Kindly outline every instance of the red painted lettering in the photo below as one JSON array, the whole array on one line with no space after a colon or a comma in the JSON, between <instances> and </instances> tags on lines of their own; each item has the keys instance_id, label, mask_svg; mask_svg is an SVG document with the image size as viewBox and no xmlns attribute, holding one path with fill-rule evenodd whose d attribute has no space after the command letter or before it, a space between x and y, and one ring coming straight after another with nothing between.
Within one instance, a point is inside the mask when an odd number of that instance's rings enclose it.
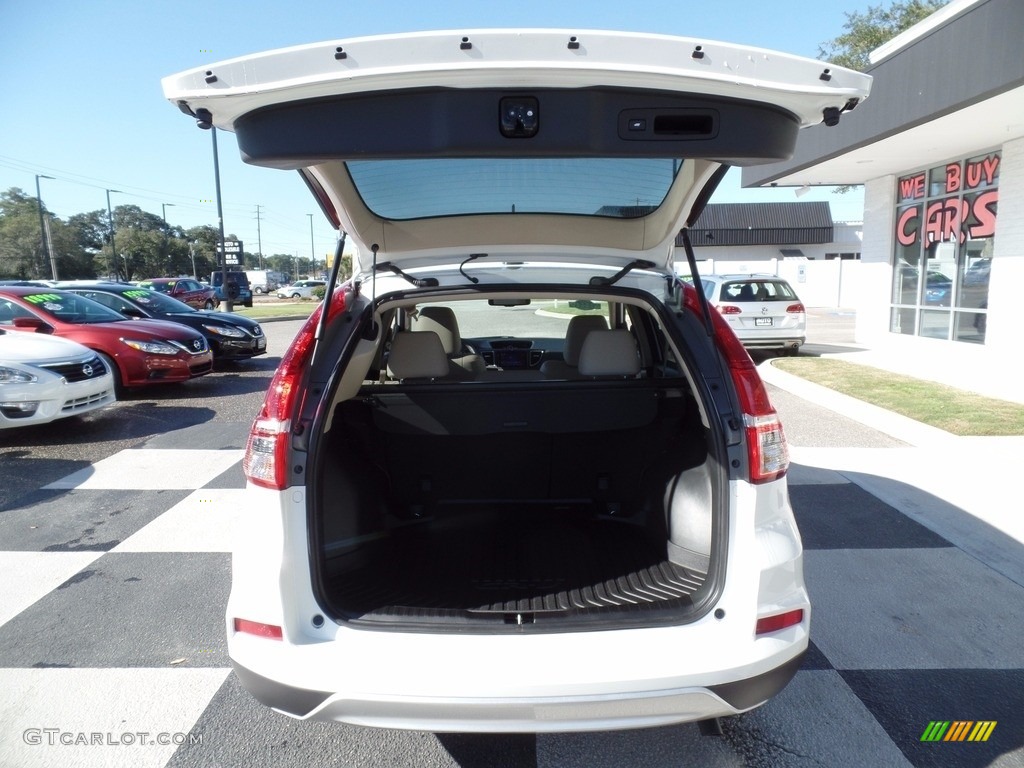
<instances>
[{"instance_id":1,"label":"red painted lettering","mask_svg":"<svg viewBox=\"0 0 1024 768\"><path fill-rule=\"evenodd\" d=\"M993 183L998 169L1001 163L1001 155L996 155L988 156L983 162L985 169L985 176L987 183L991 184Z\"/></svg>"},{"instance_id":2,"label":"red painted lettering","mask_svg":"<svg viewBox=\"0 0 1024 768\"><path fill-rule=\"evenodd\" d=\"M956 198L948 198L936 201L929 205L926 212L925 231L929 242L951 241L955 240L962 243L966 238L965 233L961 232L962 223L968 214L970 204Z\"/></svg>"},{"instance_id":3,"label":"red painted lettering","mask_svg":"<svg viewBox=\"0 0 1024 768\"><path fill-rule=\"evenodd\" d=\"M899 183L900 197L902 200L913 199L918 199L924 197L925 181L925 174L922 173L915 176L900 178Z\"/></svg>"},{"instance_id":4,"label":"red painted lettering","mask_svg":"<svg viewBox=\"0 0 1024 768\"><path fill-rule=\"evenodd\" d=\"M972 189L977 188L980 184L982 179L983 167L980 162L975 162L973 163L968 163L966 170L966 184L968 189Z\"/></svg>"},{"instance_id":5,"label":"red painted lettering","mask_svg":"<svg viewBox=\"0 0 1024 768\"><path fill-rule=\"evenodd\" d=\"M911 207L902 212L899 217L896 234L899 244L903 246L909 246L914 244L918 238L918 227L919 207Z\"/></svg>"},{"instance_id":6,"label":"red painted lettering","mask_svg":"<svg viewBox=\"0 0 1024 768\"><path fill-rule=\"evenodd\" d=\"M979 187L983 182L987 185L991 185L995 182L995 178L1001 161L1001 156L998 154L993 154L980 161L976 161L968 163L966 172L967 178L967 188L973 189Z\"/></svg>"},{"instance_id":7,"label":"red painted lettering","mask_svg":"<svg viewBox=\"0 0 1024 768\"><path fill-rule=\"evenodd\" d=\"M960 190L962 182L961 168L959 163L951 163L946 166L946 186L945 191L948 193L953 193Z\"/></svg>"},{"instance_id":8,"label":"red painted lettering","mask_svg":"<svg viewBox=\"0 0 1024 768\"><path fill-rule=\"evenodd\" d=\"M969 227L969 234L972 239L995 236L996 212L998 197L998 190L990 190L976 195L971 206L971 210L975 223Z\"/></svg>"}]
</instances>

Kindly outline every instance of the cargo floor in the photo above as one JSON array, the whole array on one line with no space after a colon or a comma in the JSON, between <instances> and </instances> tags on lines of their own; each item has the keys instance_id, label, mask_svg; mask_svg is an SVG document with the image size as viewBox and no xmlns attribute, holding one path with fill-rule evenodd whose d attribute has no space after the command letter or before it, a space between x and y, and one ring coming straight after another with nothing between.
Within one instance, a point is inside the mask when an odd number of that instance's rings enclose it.
<instances>
[{"instance_id":1,"label":"cargo floor","mask_svg":"<svg viewBox=\"0 0 1024 768\"><path fill-rule=\"evenodd\" d=\"M338 558L327 566L334 573L327 583L332 605L350 619L383 620L446 618L520 620L523 614L583 614L613 609L672 608L690 606L689 596L702 585L706 576L666 561L664 539L629 521L595 517L589 510L517 505L510 507L460 507L435 518L399 529L387 538L365 546L356 558ZM359 567L344 564L357 558Z\"/></svg>"}]
</instances>

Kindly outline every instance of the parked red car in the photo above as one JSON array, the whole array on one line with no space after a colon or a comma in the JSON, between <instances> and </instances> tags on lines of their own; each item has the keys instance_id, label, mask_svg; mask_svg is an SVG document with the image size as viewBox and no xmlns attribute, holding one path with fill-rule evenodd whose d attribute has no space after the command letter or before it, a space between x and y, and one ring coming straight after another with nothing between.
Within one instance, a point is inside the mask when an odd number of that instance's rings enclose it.
<instances>
[{"instance_id":1,"label":"parked red car","mask_svg":"<svg viewBox=\"0 0 1024 768\"><path fill-rule=\"evenodd\" d=\"M212 353L204 336L197 331L177 323L154 320L132 320L90 299L67 292L46 288L26 286L2 286L0 290L0 326L6 330L46 333L73 340L96 351L114 374L116 390L158 383L183 381L209 373L212 369Z\"/></svg>"},{"instance_id":2,"label":"parked red car","mask_svg":"<svg viewBox=\"0 0 1024 768\"><path fill-rule=\"evenodd\" d=\"M139 286L166 294L197 309L214 309L218 303L215 289L211 287L206 287L198 281L190 278L155 278L139 282Z\"/></svg>"}]
</instances>

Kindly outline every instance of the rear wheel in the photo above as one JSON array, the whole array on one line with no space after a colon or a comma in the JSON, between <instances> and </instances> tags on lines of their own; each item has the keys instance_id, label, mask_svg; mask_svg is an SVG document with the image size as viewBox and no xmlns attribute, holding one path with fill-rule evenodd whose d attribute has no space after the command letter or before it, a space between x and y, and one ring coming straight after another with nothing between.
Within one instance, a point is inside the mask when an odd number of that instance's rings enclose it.
<instances>
[{"instance_id":1,"label":"rear wheel","mask_svg":"<svg viewBox=\"0 0 1024 768\"><path fill-rule=\"evenodd\" d=\"M125 388L123 382L120 370L115 361L108 355L102 352L97 352L97 354L111 373L113 380L113 385L116 398L121 399L125 392Z\"/></svg>"}]
</instances>

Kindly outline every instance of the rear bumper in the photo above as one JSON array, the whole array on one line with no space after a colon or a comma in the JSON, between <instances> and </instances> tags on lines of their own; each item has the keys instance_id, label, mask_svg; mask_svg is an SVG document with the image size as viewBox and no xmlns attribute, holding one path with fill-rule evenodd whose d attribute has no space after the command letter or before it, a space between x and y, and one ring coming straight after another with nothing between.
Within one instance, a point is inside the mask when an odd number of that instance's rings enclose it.
<instances>
[{"instance_id":1,"label":"rear bumper","mask_svg":"<svg viewBox=\"0 0 1024 768\"><path fill-rule=\"evenodd\" d=\"M259 701L279 711L297 718L336 721L366 726L441 732L541 732L590 731L652 727L738 714L761 705L784 688L799 669L804 654L801 650L796 656L765 673L717 685L685 687L616 694L567 695L521 698L512 697L476 698L392 696L363 697L296 687L266 677L232 660L234 671L245 688Z\"/></svg>"}]
</instances>

